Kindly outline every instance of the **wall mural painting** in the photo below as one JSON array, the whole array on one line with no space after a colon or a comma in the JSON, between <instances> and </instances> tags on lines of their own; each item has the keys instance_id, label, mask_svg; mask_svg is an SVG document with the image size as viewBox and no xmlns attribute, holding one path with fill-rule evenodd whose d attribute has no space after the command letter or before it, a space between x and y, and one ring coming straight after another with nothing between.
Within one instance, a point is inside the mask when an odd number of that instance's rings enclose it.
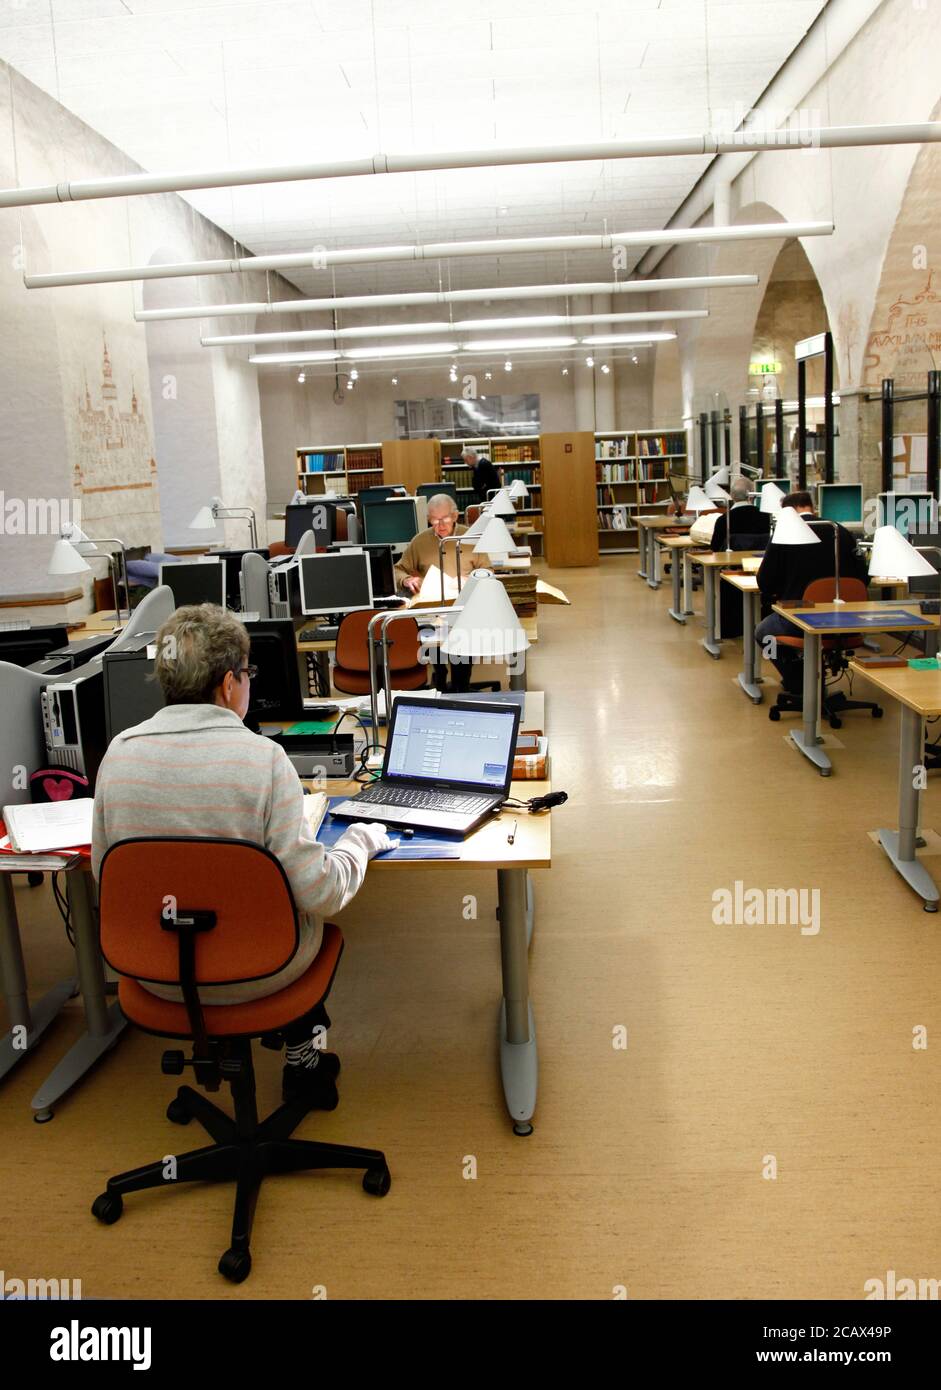
<instances>
[{"instance_id":1,"label":"wall mural painting","mask_svg":"<svg viewBox=\"0 0 941 1390\"><path fill-rule=\"evenodd\" d=\"M884 377L894 378L897 390L925 390L927 372L941 366L941 294L933 285L933 272L929 271L923 287L914 293L901 293L889 307L886 323L869 334L863 368L863 388L878 389Z\"/></svg>"}]
</instances>

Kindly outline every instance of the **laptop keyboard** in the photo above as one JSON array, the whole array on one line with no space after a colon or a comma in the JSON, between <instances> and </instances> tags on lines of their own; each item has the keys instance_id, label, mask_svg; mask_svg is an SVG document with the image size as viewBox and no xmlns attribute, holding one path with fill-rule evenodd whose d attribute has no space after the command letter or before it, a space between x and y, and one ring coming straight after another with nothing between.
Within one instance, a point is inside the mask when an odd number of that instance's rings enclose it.
<instances>
[{"instance_id":1,"label":"laptop keyboard","mask_svg":"<svg viewBox=\"0 0 941 1390\"><path fill-rule=\"evenodd\" d=\"M415 809L439 810L471 813L485 808L491 804L493 797L477 794L457 794L411 788L397 788L384 784L371 787L360 793L356 799L361 802L369 802Z\"/></svg>"}]
</instances>

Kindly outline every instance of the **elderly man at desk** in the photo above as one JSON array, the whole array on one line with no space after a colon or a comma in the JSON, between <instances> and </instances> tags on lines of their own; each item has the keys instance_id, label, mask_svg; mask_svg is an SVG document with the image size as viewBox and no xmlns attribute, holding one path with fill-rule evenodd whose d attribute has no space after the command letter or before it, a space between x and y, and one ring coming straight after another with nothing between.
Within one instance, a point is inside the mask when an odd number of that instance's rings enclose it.
<instances>
[{"instance_id":1,"label":"elderly man at desk","mask_svg":"<svg viewBox=\"0 0 941 1390\"><path fill-rule=\"evenodd\" d=\"M441 567L439 541L448 537L463 535L468 528L458 523L458 511L451 497L446 494L436 494L429 499L427 510L428 528L414 537L409 543L395 567L396 585L410 595L418 593L428 569ZM452 543L444 547L444 574L457 581L457 561L456 552L460 551L461 575L465 579L473 569L486 565L487 557L473 554L473 546L459 546Z\"/></svg>"}]
</instances>

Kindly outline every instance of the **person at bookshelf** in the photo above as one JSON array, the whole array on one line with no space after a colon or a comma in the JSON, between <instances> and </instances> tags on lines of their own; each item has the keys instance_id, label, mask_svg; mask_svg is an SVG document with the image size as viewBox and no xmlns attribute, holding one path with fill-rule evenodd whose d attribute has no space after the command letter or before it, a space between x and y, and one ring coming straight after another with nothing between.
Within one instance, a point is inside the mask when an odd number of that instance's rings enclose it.
<instances>
[{"instance_id":1,"label":"person at bookshelf","mask_svg":"<svg viewBox=\"0 0 941 1390\"><path fill-rule=\"evenodd\" d=\"M244 723L255 668L249 664L249 635L243 624L222 608L204 604L179 607L156 634L155 670L166 704L156 715L120 733L111 742L98 773L94 802L91 864L97 880L102 860L110 845L137 836L220 837L252 842L269 850L284 867L298 911L300 944L288 966L264 980L204 988L200 993L207 1003L234 1003L260 998L283 989L309 968L321 945L323 916L343 909L361 888L370 858L394 845L382 823L352 824L329 851L317 841L307 820L302 784L282 747L251 732ZM315 1029L330 1026L321 1004L285 1029L286 1059L282 1079L283 1099L306 1099L313 1108L333 1109L337 1102L336 1081L340 1059L314 1046ZM181 999L179 988L140 982L160 998Z\"/></svg>"},{"instance_id":2,"label":"person at bookshelf","mask_svg":"<svg viewBox=\"0 0 941 1390\"><path fill-rule=\"evenodd\" d=\"M478 501L482 503L486 501L488 492L502 487L502 479L498 470L489 458L479 455L477 450L474 446L469 446L462 451L462 461L469 467L473 468L472 481L472 486Z\"/></svg>"},{"instance_id":3,"label":"person at bookshelf","mask_svg":"<svg viewBox=\"0 0 941 1390\"><path fill-rule=\"evenodd\" d=\"M417 534L409 543L395 567L396 585L411 596L420 590L424 577L431 568L439 568L441 563L439 540L464 534L468 528L458 522L459 513L452 498L447 494L436 494L429 499L427 510L428 529ZM444 574L457 582L457 553L459 550L462 579L467 577L473 569L486 565L486 557L474 555L471 546L446 545L444 549Z\"/></svg>"},{"instance_id":4,"label":"person at bookshelf","mask_svg":"<svg viewBox=\"0 0 941 1390\"><path fill-rule=\"evenodd\" d=\"M830 525L813 526L814 510L811 494L805 490L787 494L781 502L782 508L792 507L809 522L822 544L790 545L775 545L772 534L756 576L764 609L774 603L800 600L809 584L817 579L833 577L835 573L833 530ZM767 654L781 676L785 692L800 695L802 675L800 651L779 645L773 640L779 636L802 636L800 629L779 614L770 612L756 628L755 637L760 649ZM868 584L867 562L858 555L855 539L849 531L838 526L840 576L857 578Z\"/></svg>"}]
</instances>

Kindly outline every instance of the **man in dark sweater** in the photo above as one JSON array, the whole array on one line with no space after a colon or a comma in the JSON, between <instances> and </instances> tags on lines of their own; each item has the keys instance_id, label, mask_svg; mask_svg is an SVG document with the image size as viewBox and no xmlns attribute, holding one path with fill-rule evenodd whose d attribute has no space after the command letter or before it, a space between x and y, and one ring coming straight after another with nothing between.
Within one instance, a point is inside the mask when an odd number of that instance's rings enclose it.
<instances>
[{"instance_id":1,"label":"man in dark sweater","mask_svg":"<svg viewBox=\"0 0 941 1390\"><path fill-rule=\"evenodd\" d=\"M490 459L479 455L475 446L467 446L462 453L462 462L473 469L472 480L472 486L478 500L481 504L486 501L488 491L499 489L502 485L500 474Z\"/></svg>"},{"instance_id":2,"label":"man in dark sweater","mask_svg":"<svg viewBox=\"0 0 941 1390\"><path fill-rule=\"evenodd\" d=\"M729 489L732 504L728 520L724 512L716 519L709 547L714 553L727 550L727 529L730 522L732 536L731 549L736 550L757 550L765 546L770 529L770 514L764 513L749 501L750 485L744 478L738 477L733 480ZM742 636L743 622L741 595L729 585L719 583L720 619L723 639Z\"/></svg>"},{"instance_id":3,"label":"man in dark sweater","mask_svg":"<svg viewBox=\"0 0 941 1390\"><path fill-rule=\"evenodd\" d=\"M763 605L802 599L806 589L814 580L835 576L833 529L829 524L813 524L814 511L810 492L793 492L783 499L781 508L792 507L809 522L820 543L801 545L774 545L773 534L756 575ZM801 653L795 649L773 643L769 657L780 673L785 690L799 695L801 689ZM857 553L855 539L844 527L838 527L840 577L854 577L868 583L866 563ZM755 637L762 650L766 649L766 639L782 636L802 636L800 629L779 614L771 613L757 627Z\"/></svg>"}]
</instances>

